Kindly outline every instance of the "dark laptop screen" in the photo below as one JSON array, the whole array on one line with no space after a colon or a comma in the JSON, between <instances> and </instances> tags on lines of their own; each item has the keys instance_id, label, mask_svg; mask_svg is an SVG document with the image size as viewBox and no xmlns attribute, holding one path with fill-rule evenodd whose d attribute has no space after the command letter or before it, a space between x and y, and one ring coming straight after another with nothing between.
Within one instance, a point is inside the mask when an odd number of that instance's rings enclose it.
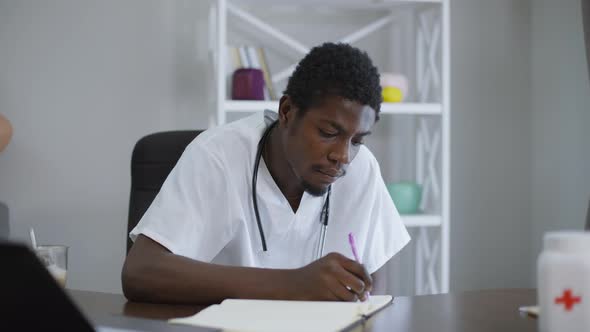
<instances>
[{"instance_id":1,"label":"dark laptop screen","mask_svg":"<svg viewBox=\"0 0 590 332\"><path fill-rule=\"evenodd\" d=\"M29 248L20 244L0 242L0 260L3 266L0 276L0 307L2 311L2 324L6 327L10 327L14 330L31 331L35 330L52 331L93 331L92 327L63 290Z\"/></svg>"}]
</instances>

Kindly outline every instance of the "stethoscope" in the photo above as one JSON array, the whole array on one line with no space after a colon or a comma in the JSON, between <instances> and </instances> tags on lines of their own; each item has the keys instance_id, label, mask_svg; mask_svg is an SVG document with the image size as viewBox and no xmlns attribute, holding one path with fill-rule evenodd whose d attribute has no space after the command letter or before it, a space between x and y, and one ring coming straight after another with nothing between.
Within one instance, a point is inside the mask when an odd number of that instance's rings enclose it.
<instances>
[{"instance_id":1,"label":"stethoscope","mask_svg":"<svg viewBox=\"0 0 590 332\"><path fill-rule=\"evenodd\" d=\"M263 251L267 252L267 247L264 233L258 210L256 185L259 166L266 141L271 131L279 121L275 121L266 128L258 144L255 160L252 178L252 198L255 215L262 243ZM326 199L323 206L320 216L321 223L320 238L316 254L316 259L322 258L325 244L329 217L329 203L331 191L331 187L329 185Z\"/></svg>"}]
</instances>

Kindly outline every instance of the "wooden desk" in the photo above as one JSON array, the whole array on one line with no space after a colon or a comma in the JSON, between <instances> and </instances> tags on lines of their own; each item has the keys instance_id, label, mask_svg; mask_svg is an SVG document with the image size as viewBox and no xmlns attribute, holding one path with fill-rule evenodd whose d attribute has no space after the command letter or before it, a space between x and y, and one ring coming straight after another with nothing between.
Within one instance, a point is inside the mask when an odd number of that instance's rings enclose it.
<instances>
[{"instance_id":1,"label":"wooden desk","mask_svg":"<svg viewBox=\"0 0 590 332\"><path fill-rule=\"evenodd\" d=\"M211 329L180 325L169 324L165 321L170 318L188 316L193 315L207 306L201 306L171 305L129 302L123 295L75 290L67 290L67 292L74 301L89 319L97 325L103 325L142 331L201 332L216 331Z\"/></svg>"},{"instance_id":2,"label":"wooden desk","mask_svg":"<svg viewBox=\"0 0 590 332\"><path fill-rule=\"evenodd\" d=\"M522 332L537 331L537 320L519 313L518 308L523 305L536 305L536 291L532 289L512 289L508 290L487 290L448 294L411 297L397 297L390 306L370 319L365 331L394 331L398 332L413 331L461 332L466 331L490 332L495 331L509 332L516 331Z\"/></svg>"},{"instance_id":3,"label":"wooden desk","mask_svg":"<svg viewBox=\"0 0 590 332\"><path fill-rule=\"evenodd\" d=\"M408 332L415 331L459 332L463 331L494 332L500 331L507 332L516 331L520 332L537 331L537 320L519 314L518 307L524 305L532 305L536 303L536 292L532 289L510 289L508 290L485 290L450 294L395 298L392 305L387 307L373 317L363 326L355 327L353 331L379 332L384 331ZM104 318L121 316L145 318L158 320L191 315L201 310L205 306L165 305L127 302L122 295L69 290L70 295L90 317L101 322ZM157 325L161 327L166 323L155 321L143 321L137 320L136 324L132 322L126 327L138 329ZM209 331L206 329L198 329L195 331Z\"/></svg>"}]
</instances>

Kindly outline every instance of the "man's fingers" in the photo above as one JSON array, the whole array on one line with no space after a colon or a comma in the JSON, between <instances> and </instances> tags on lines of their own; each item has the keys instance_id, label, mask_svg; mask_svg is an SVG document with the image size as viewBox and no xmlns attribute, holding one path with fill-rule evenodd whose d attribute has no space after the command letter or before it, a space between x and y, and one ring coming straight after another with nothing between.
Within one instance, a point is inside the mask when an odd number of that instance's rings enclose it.
<instances>
[{"instance_id":1,"label":"man's fingers","mask_svg":"<svg viewBox=\"0 0 590 332\"><path fill-rule=\"evenodd\" d=\"M366 294L372 290L372 278L364 266L356 261L350 259L345 256L338 253L330 253L322 259L327 263L325 271L327 273L324 285L328 287L331 293L340 300L347 301L357 301L358 299L365 300Z\"/></svg>"},{"instance_id":2,"label":"man's fingers","mask_svg":"<svg viewBox=\"0 0 590 332\"><path fill-rule=\"evenodd\" d=\"M367 270L364 265L352 260L346 258L342 262L342 267L346 270L354 275L359 279L361 279L364 284L364 290L370 292L373 286L373 282L372 278Z\"/></svg>"},{"instance_id":3,"label":"man's fingers","mask_svg":"<svg viewBox=\"0 0 590 332\"><path fill-rule=\"evenodd\" d=\"M360 297L365 291L366 286L363 280L360 279L355 275L346 270L347 269L342 268L339 277L340 282L347 288L351 291L355 293Z\"/></svg>"},{"instance_id":4,"label":"man's fingers","mask_svg":"<svg viewBox=\"0 0 590 332\"><path fill-rule=\"evenodd\" d=\"M358 300L358 295L354 292L348 289L346 285L341 281L339 279L335 278L333 284L332 282L330 287L333 294L336 295L339 300L344 301L353 302Z\"/></svg>"}]
</instances>

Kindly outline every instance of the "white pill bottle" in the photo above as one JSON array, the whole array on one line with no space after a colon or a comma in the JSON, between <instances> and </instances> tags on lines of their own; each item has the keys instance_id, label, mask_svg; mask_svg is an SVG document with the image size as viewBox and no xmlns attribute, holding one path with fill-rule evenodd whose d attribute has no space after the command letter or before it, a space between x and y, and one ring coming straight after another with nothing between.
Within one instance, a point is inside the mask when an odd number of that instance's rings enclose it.
<instances>
[{"instance_id":1,"label":"white pill bottle","mask_svg":"<svg viewBox=\"0 0 590 332\"><path fill-rule=\"evenodd\" d=\"M575 231L546 232L543 241L543 250L538 259L537 266L538 303L540 307L539 320L539 331L544 332L564 332L571 331L590 332L590 232Z\"/></svg>"}]
</instances>

